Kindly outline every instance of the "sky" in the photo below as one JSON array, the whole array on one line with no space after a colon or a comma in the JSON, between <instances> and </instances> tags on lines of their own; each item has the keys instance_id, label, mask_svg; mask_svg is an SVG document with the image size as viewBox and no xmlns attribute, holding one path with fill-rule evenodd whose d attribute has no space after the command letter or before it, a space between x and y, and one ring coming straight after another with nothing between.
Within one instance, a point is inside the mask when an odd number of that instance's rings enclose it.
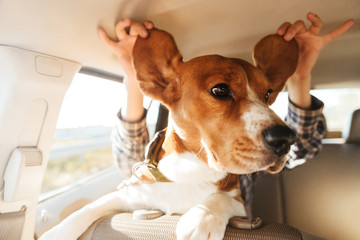
<instances>
[{"instance_id":1,"label":"sky","mask_svg":"<svg viewBox=\"0 0 360 240\"><path fill-rule=\"evenodd\" d=\"M123 103L126 93L123 84L113 81L105 80L95 77L82 74L77 74L74 79L71 85L66 93L57 124L57 128L61 129L66 128L73 128L91 126L97 126L102 125L107 127L112 126L116 123L116 115Z\"/></svg>"}]
</instances>

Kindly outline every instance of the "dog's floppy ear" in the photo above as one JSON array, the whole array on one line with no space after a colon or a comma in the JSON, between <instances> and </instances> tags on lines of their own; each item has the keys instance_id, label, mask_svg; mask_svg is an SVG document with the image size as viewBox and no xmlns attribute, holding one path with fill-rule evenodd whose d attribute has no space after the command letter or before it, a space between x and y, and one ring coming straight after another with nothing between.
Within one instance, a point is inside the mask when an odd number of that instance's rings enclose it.
<instances>
[{"instance_id":1,"label":"dog's floppy ear","mask_svg":"<svg viewBox=\"0 0 360 240\"><path fill-rule=\"evenodd\" d=\"M269 102L273 102L278 94L283 88L285 84L287 79L293 74L296 68L298 60L299 48L295 38L288 42L283 39L283 37L273 34L275 35L269 35L265 37L258 42L254 48L253 54L253 58L255 66L262 70L269 80L272 89L274 93L271 98Z\"/></svg>"},{"instance_id":2,"label":"dog's floppy ear","mask_svg":"<svg viewBox=\"0 0 360 240\"><path fill-rule=\"evenodd\" d=\"M168 33L164 31L156 29L149 30L149 37L145 39L139 37L136 42L133 51L133 62L136 73L137 80L142 91L146 95L152 98L160 101L168 107L179 99L181 95L179 85L179 67L182 62L182 57L172 36Z\"/></svg>"}]
</instances>

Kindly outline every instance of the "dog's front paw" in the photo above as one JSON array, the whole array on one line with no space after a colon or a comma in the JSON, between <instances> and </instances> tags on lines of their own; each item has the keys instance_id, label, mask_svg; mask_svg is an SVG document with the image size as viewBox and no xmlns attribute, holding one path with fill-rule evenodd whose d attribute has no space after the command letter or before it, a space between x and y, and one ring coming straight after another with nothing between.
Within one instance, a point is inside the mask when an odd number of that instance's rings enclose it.
<instances>
[{"instance_id":1,"label":"dog's front paw","mask_svg":"<svg viewBox=\"0 0 360 240\"><path fill-rule=\"evenodd\" d=\"M200 205L192 208L186 213L182 216L177 226L176 232L178 240L218 240L223 239L228 221L228 220L215 215L208 209L204 206Z\"/></svg>"},{"instance_id":2,"label":"dog's front paw","mask_svg":"<svg viewBox=\"0 0 360 240\"><path fill-rule=\"evenodd\" d=\"M63 239L70 240L77 240L79 235L79 234L76 233L76 231L71 231L71 229L67 228L62 228L58 225L57 225L53 227L53 228L46 232L42 234L38 240L65 240Z\"/></svg>"},{"instance_id":3,"label":"dog's front paw","mask_svg":"<svg viewBox=\"0 0 360 240\"><path fill-rule=\"evenodd\" d=\"M65 239L70 240L75 240L78 238L76 237L63 235L61 232L53 231L49 231L47 232L46 232L42 235L41 236L39 239L40 240L61 240Z\"/></svg>"}]
</instances>

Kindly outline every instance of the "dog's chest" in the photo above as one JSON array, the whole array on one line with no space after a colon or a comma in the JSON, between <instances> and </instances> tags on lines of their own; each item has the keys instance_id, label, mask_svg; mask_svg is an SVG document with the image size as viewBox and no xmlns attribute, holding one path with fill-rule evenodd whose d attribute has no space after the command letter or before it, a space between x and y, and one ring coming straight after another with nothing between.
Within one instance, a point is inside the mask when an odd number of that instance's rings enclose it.
<instances>
[{"instance_id":1,"label":"dog's chest","mask_svg":"<svg viewBox=\"0 0 360 240\"><path fill-rule=\"evenodd\" d=\"M180 154L173 153L160 160L158 167L161 172L168 178L174 182L179 184L184 183L206 183L210 182L214 183L220 180L225 177L227 171L218 171L211 169L201 160L194 154L189 152L184 153Z\"/></svg>"},{"instance_id":2,"label":"dog's chest","mask_svg":"<svg viewBox=\"0 0 360 240\"><path fill-rule=\"evenodd\" d=\"M190 209L190 208L202 203L207 198L218 191L217 182L225 177L227 173L224 171L218 171L211 169L194 154L190 153L184 153L182 154L172 154L162 159L159 163L158 168L171 182L157 182L149 184L142 184L136 187L135 188L139 195L135 198L142 198L143 201L147 203L147 207L160 209L169 213L184 213Z\"/></svg>"}]
</instances>

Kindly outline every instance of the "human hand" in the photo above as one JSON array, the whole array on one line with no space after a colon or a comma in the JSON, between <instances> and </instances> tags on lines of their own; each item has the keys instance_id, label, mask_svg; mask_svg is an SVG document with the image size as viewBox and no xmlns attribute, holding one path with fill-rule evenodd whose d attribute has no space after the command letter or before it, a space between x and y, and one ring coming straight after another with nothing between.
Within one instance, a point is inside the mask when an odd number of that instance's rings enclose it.
<instances>
[{"instance_id":1,"label":"human hand","mask_svg":"<svg viewBox=\"0 0 360 240\"><path fill-rule=\"evenodd\" d=\"M354 22L353 20L348 20L339 27L329 33L319 37L319 33L322 27L322 20L315 14L311 12L307 14L307 19L311 22L311 26L307 29L303 21L299 20L292 24L288 22L283 23L277 30L277 34L284 37L285 41L289 41L294 38L295 38L299 46L299 57L297 67L293 75L288 80L287 84L290 100L299 107L305 109L309 109L311 106L311 97L310 93L311 85L311 72L317 60L322 49L329 43L347 31L351 27Z\"/></svg>"},{"instance_id":2,"label":"human hand","mask_svg":"<svg viewBox=\"0 0 360 240\"><path fill-rule=\"evenodd\" d=\"M148 30L152 29L155 25L150 21L144 21L143 23L135 22L131 21L131 19L123 19L118 22L115 26L115 30L118 41L112 40L106 33L103 28L98 28L98 33L101 39L110 49L117 57L124 70L127 74L131 71L133 71L131 64L132 53L136 40L138 36L145 38L148 36Z\"/></svg>"},{"instance_id":3,"label":"human hand","mask_svg":"<svg viewBox=\"0 0 360 240\"><path fill-rule=\"evenodd\" d=\"M115 27L115 30L118 41L112 40L105 32L103 28L98 28L98 33L101 39L110 49L114 53L118 59L127 77L124 81L127 92L126 102L124 101L121 112L122 118L127 121L137 121L144 115L143 102L143 96L136 82L135 70L132 65L131 61L133 48L138 37L146 38L148 35L148 30L152 29L155 25L150 21L146 21L142 23L137 22L133 22L129 19L123 19L118 22Z\"/></svg>"},{"instance_id":4,"label":"human hand","mask_svg":"<svg viewBox=\"0 0 360 240\"><path fill-rule=\"evenodd\" d=\"M321 50L329 43L347 31L351 27L354 22L353 20L348 20L339 27L329 33L319 37L319 33L322 27L322 22L319 16L311 12L307 13L307 19L311 22L311 26L307 29L304 22L301 20L296 21L294 24L287 22L284 23L278 28L277 33L278 35L283 36L286 41L290 41L291 39L295 38L298 43L299 47L299 60L297 68L295 74L301 77L308 77L317 60Z\"/></svg>"}]
</instances>

